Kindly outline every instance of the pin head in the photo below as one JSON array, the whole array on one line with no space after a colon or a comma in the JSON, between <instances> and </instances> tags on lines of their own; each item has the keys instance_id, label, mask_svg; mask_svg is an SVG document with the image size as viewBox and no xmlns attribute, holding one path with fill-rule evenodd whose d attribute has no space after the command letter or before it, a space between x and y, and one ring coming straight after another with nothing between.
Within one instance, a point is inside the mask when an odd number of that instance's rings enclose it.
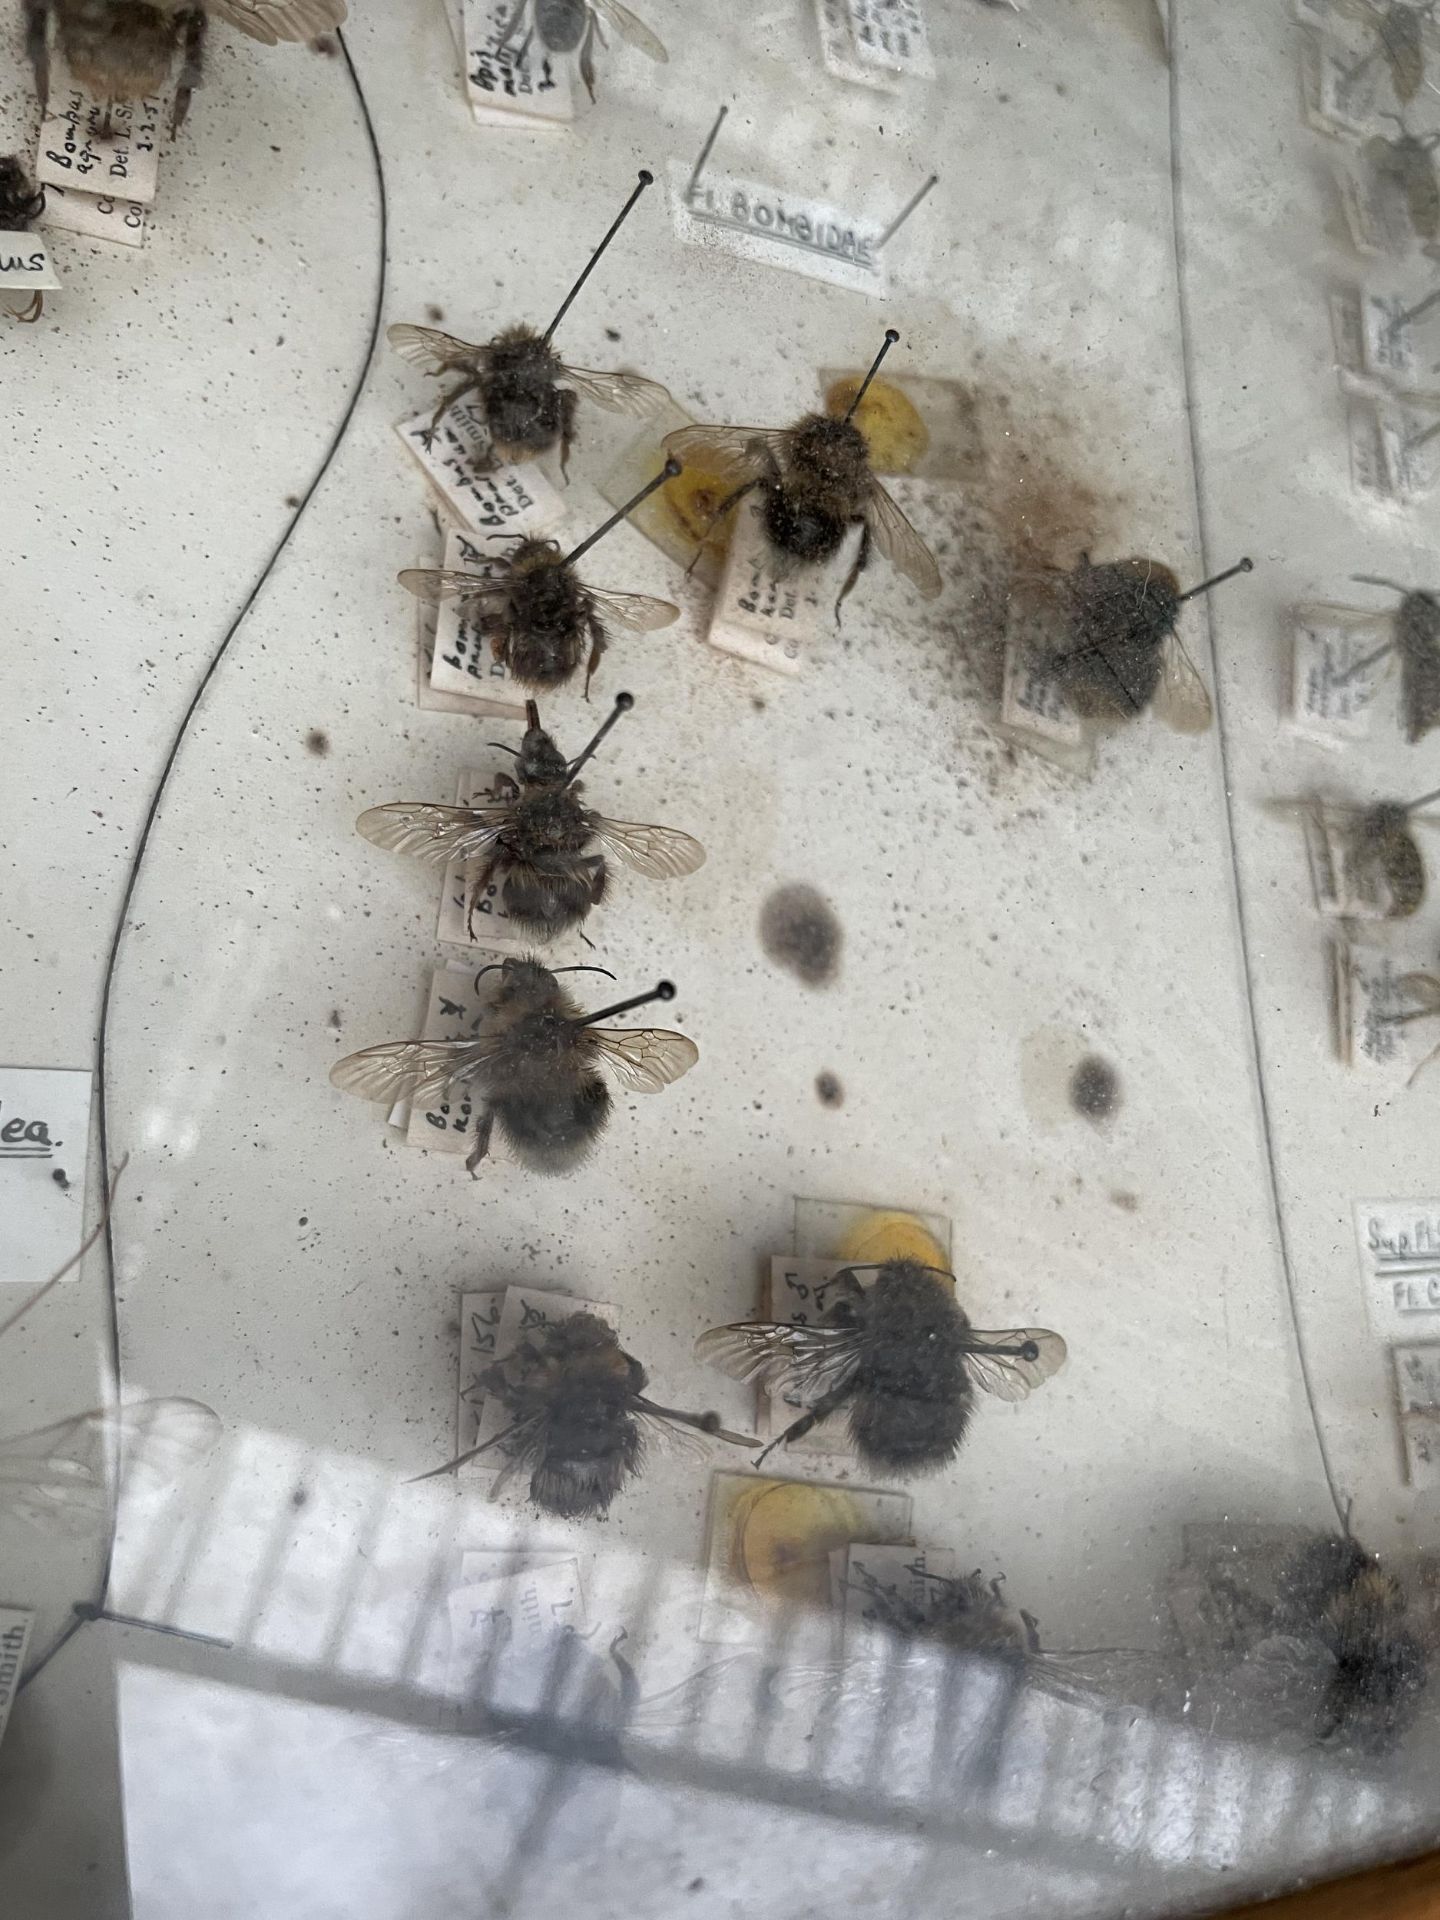
<instances>
[{"instance_id":1,"label":"pin head","mask_svg":"<svg viewBox=\"0 0 1440 1920\"><path fill-rule=\"evenodd\" d=\"M653 183L654 176L647 168L641 168L638 173L638 179L640 184L647 187Z\"/></svg>"},{"instance_id":2,"label":"pin head","mask_svg":"<svg viewBox=\"0 0 1440 1920\"><path fill-rule=\"evenodd\" d=\"M632 709L635 703L633 695L628 692L622 691L615 696L615 705L621 712L627 712Z\"/></svg>"},{"instance_id":3,"label":"pin head","mask_svg":"<svg viewBox=\"0 0 1440 1920\"><path fill-rule=\"evenodd\" d=\"M676 996L677 990L673 982L666 980L661 980L657 985L654 991L654 998L664 1001L672 1001Z\"/></svg>"},{"instance_id":4,"label":"pin head","mask_svg":"<svg viewBox=\"0 0 1440 1920\"><path fill-rule=\"evenodd\" d=\"M897 329L892 328L886 329L885 338L886 344L892 346L898 343L900 336Z\"/></svg>"},{"instance_id":5,"label":"pin head","mask_svg":"<svg viewBox=\"0 0 1440 1920\"><path fill-rule=\"evenodd\" d=\"M667 478L677 477L683 470L682 462L672 454L667 458L662 473Z\"/></svg>"}]
</instances>

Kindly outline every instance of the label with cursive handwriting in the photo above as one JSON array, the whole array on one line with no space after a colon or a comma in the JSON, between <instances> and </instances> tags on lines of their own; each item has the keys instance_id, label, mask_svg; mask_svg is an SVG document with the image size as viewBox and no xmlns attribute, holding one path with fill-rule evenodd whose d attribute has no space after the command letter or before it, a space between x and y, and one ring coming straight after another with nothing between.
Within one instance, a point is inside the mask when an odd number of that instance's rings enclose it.
<instances>
[{"instance_id":1,"label":"label with cursive handwriting","mask_svg":"<svg viewBox=\"0 0 1440 1920\"><path fill-rule=\"evenodd\" d=\"M476 124L513 127L530 131L562 130L574 117L570 64L543 45L527 8L514 6L513 0L464 0L464 69L467 98Z\"/></svg>"},{"instance_id":2,"label":"label with cursive handwriting","mask_svg":"<svg viewBox=\"0 0 1440 1920\"><path fill-rule=\"evenodd\" d=\"M148 206L155 200L164 111L159 99L107 102L94 98L69 75L58 57L53 60L47 108L40 132L36 173L37 184L102 195Z\"/></svg>"},{"instance_id":3,"label":"label with cursive handwriting","mask_svg":"<svg viewBox=\"0 0 1440 1920\"><path fill-rule=\"evenodd\" d=\"M609 1303L593 1302L560 1293L510 1286L506 1290L494 1328L493 1364L511 1356L530 1336L579 1312L587 1312L616 1328L616 1308ZM498 1395L481 1391L470 1395L473 1404L478 1398L471 1447L497 1441L515 1419ZM481 1469L502 1470L512 1456L502 1441L474 1463ZM465 1392L465 1355L462 1349L461 1391Z\"/></svg>"},{"instance_id":4,"label":"label with cursive handwriting","mask_svg":"<svg viewBox=\"0 0 1440 1920\"><path fill-rule=\"evenodd\" d=\"M531 462L518 467L495 463L483 408L478 402L459 401L444 411L436 422L432 410L401 423L395 429L446 509L475 537L505 533L542 535L560 523L566 513L560 497L538 466Z\"/></svg>"},{"instance_id":5,"label":"label with cursive handwriting","mask_svg":"<svg viewBox=\"0 0 1440 1920\"><path fill-rule=\"evenodd\" d=\"M445 868L436 938L440 944L473 950L484 948L529 951L538 944L535 936L518 929L505 911L496 882L489 879L476 896L475 890L483 862L464 863L456 861ZM497 804L505 795L495 772L467 771L458 778L455 804L460 807L480 807Z\"/></svg>"},{"instance_id":6,"label":"label with cursive handwriting","mask_svg":"<svg viewBox=\"0 0 1440 1920\"><path fill-rule=\"evenodd\" d=\"M1293 617L1292 711L1295 728L1327 744L1345 745L1370 736L1378 694L1392 665L1392 656L1372 657L1393 636L1393 616L1337 606L1314 604L1295 607Z\"/></svg>"},{"instance_id":7,"label":"label with cursive handwriting","mask_svg":"<svg viewBox=\"0 0 1440 1920\"><path fill-rule=\"evenodd\" d=\"M1364 1200L1355 1203L1354 1212L1363 1290L1372 1327L1381 1336L1402 1335L1412 1339L1428 1339L1440 1331L1440 1201Z\"/></svg>"},{"instance_id":8,"label":"label with cursive handwriting","mask_svg":"<svg viewBox=\"0 0 1440 1920\"><path fill-rule=\"evenodd\" d=\"M678 238L687 243L792 271L882 298L887 290L887 279L876 242L883 227L807 194L794 194L707 166L697 181L686 164L671 162L668 172L672 216Z\"/></svg>"},{"instance_id":9,"label":"label with cursive handwriting","mask_svg":"<svg viewBox=\"0 0 1440 1920\"><path fill-rule=\"evenodd\" d=\"M54 269L44 240L33 231L0 231L0 288L24 292L39 292L57 290L62 285Z\"/></svg>"},{"instance_id":10,"label":"label with cursive handwriting","mask_svg":"<svg viewBox=\"0 0 1440 1920\"><path fill-rule=\"evenodd\" d=\"M501 1289L464 1294L461 1298L461 1336L456 1421L456 1455L464 1454L478 1444L481 1415L485 1398L482 1376L497 1358L498 1332L505 1291Z\"/></svg>"},{"instance_id":11,"label":"label with cursive handwriting","mask_svg":"<svg viewBox=\"0 0 1440 1920\"><path fill-rule=\"evenodd\" d=\"M477 1112L468 1086L461 1082L423 1108L413 1105L397 1107L390 1115L391 1124L403 1126L408 1145L450 1153L468 1153L472 1145ZM421 1039L427 1041L474 1040L485 1021L485 1004L477 988L474 968L447 966L434 971Z\"/></svg>"},{"instance_id":12,"label":"label with cursive handwriting","mask_svg":"<svg viewBox=\"0 0 1440 1920\"><path fill-rule=\"evenodd\" d=\"M83 1221L91 1096L91 1071L0 1067L0 1282L35 1283L44 1281L78 1251L84 1236Z\"/></svg>"}]
</instances>

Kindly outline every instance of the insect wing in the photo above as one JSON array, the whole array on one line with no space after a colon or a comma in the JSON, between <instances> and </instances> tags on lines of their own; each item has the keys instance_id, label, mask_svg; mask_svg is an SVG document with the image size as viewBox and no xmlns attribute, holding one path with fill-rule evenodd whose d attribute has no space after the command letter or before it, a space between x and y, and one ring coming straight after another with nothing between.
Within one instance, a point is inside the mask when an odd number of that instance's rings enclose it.
<instances>
[{"instance_id":1,"label":"insect wing","mask_svg":"<svg viewBox=\"0 0 1440 1920\"><path fill-rule=\"evenodd\" d=\"M590 1028L589 1032L601 1058L622 1085L631 1091L658 1092L684 1075L699 1059L699 1049L688 1036L670 1030L652 1029L614 1029Z\"/></svg>"},{"instance_id":2,"label":"insect wing","mask_svg":"<svg viewBox=\"0 0 1440 1920\"><path fill-rule=\"evenodd\" d=\"M342 24L348 15L345 0L203 0L206 9L267 46L281 41L294 42L310 41Z\"/></svg>"},{"instance_id":3,"label":"insect wing","mask_svg":"<svg viewBox=\"0 0 1440 1920\"><path fill-rule=\"evenodd\" d=\"M631 631L644 632L657 630L673 623L679 616L680 609L671 602L649 596L587 587L585 591L598 613Z\"/></svg>"},{"instance_id":4,"label":"insect wing","mask_svg":"<svg viewBox=\"0 0 1440 1920\"><path fill-rule=\"evenodd\" d=\"M223 1426L213 1410L191 1399L159 1399L132 1403L116 1410L94 1409L63 1422L0 1442L0 1510L11 1512L35 1525L73 1534L88 1533L109 1514L109 1463L116 1458L126 1487L149 1493L171 1485L179 1475L208 1456L220 1438Z\"/></svg>"},{"instance_id":5,"label":"insect wing","mask_svg":"<svg viewBox=\"0 0 1440 1920\"><path fill-rule=\"evenodd\" d=\"M701 425L678 430L666 436L662 444L666 452L685 462L694 461L732 488L761 478L769 472L770 458L783 459L792 436L790 430L739 426Z\"/></svg>"},{"instance_id":6,"label":"insect wing","mask_svg":"<svg viewBox=\"0 0 1440 1920\"><path fill-rule=\"evenodd\" d=\"M1406 1019L1425 1017L1440 1013L1440 978L1423 972L1414 972L1399 976L1395 983L1399 991L1407 998L1417 1003L1417 1011L1399 1018Z\"/></svg>"},{"instance_id":7,"label":"insect wing","mask_svg":"<svg viewBox=\"0 0 1440 1920\"><path fill-rule=\"evenodd\" d=\"M395 802L369 809L356 820L357 831L368 841L387 850L408 854L428 865L446 867L453 861L472 862L490 847L515 817L510 807L467 808L426 803Z\"/></svg>"},{"instance_id":8,"label":"insect wing","mask_svg":"<svg viewBox=\"0 0 1440 1920\"><path fill-rule=\"evenodd\" d=\"M578 368L564 365L563 376L582 396L609 411L634 417L647 417L674 403L667 389L659 383L634 374Z\"/></svg>"},{"instance_id":9,"label":"insect wing","mask_svg":"<svg viewBox=\"0 0 1440 1920\"><path fill-rule=\"evenodd\" d=\"M1418 92L1424 80L1424 57L1420 9L1397 0L1387 8L1376 29L1397 99L1407 105Z\"/></svg>"},{"instance_id":10,"label":"insect wing","mask_svg":"<svg viewBox=\"0 0 1440 1920\"><path fill-rule=\"evenodd\" d=\"M966 1369L975 1385L998 1399L1018 1402L1060 1369L1068 1355L1065 1340L1051 1330L1032 1328L994 1331L966 1328L963 1337ZM1013 1351L1020 1347L1034 1348L1033 1357Z\"/></svg>"},{"instance_id":11,"label":"insect wing","mask_svg":"<svg viewBox=\"0 0 1440 1920\"><path fill-rule=\"evenodd\" d=\"M392 349L409 363L435 373L472 361L485 350L479 346L435 329L406 323L396 323L387 328L387 340Z\"/></svg>"},{"instance_id":12,"label":"insect wing","mask_svg":"<svg viewBox=\"0 0 1440 1920\"><path fill-rule=\"evenodd\" d=\"M651 878L662 879L681 877L697 870L705 862L705 851L698 841L680 831L660 826L613 821L599 816L592 816L591 825L597 840L628 867Z\"/></svg>"},{"instance_id":13,"label":"insect wing","mask_svg":"<svg viewBox=\"0 0 1440 1920\"><path fill-rule=\"evenodd\" d=\"M814 1402L852 1379L860 1364L863 1350L860 1329L750 1321L710 1329L695 1344L695 1355L741 1382L762 1386L769 1392L791 1394L801 1403Z\"/></svg>"},{"instance_id":14,"label":"insect wing","mask_svg":"<svg viewBox=\"0 0 1440 1920\"><path fill-rule=\"evenodd\" d=\"M438 604L448 598L475 598L504 595L508 590L507 579L460 569L404 569L397 576L398 582L417 598L429 604Z\"/></svg>"},{"instance_id":15,"label":"insect wing","mask_svg":"<svg viewBox=\"0 0 1440 1920\"><path fill-rule=\"evenodd\" d=\"M942 582L938 566L932 554L899 506L878 479L872 477L865 516L875 543L895 567L909 578L923 597L932 598L940 592Z\"/></svg>"},{"instance_id":16,"label":"insect wing","mask_svg":"<svg viewBox=\"0 0 1440 1920\"><path fill-rule=\"evenodd\" d=\"M1198 734L1207 731L1213 719L1213 705L1203 679L1186 652L1177 635L1171 633L1163 644L1161 677L1153 701L1153 711L1170 727L1181 733Z\"/></svg>"},{"instance_id":17,"label":"insect wing","mask_svg":"<svg viewBox=\"0 0 1440 1920\"><path fill-rule=\"evenodd\" d=\"M1416 140L1394 144L1397 175L1403 187L1412 225L1423 240L1434 240L1440 236L1440 182L1437 178L1432 153Z\"/></svg>"},{"instance_id":18,"label":"insect wing","mask_svg":"<svg viewBox=\"0 0 1440 1920\"><path fill-rule=\"evenodd\" d=\"M645 23L617 0L591 0L594 11L628 43L659 64L668 63L668 53L663 43Z\"/></svg>"},{"instance_id":19,"label":"insect wing","mask_svg":"<svg viewBox=\"0 0 1440 1920\"><path fill-rule=\"evenodd\" d=\"M421 1105L442 1096L452 1085L477 1078L493 1057L495 1042L488 1038L477 1040L391 1042L363 1049L338 1061L329 1072L332 1085L368 1100L393 1104L404 1099Z\"/></svg>"}]
</instances>

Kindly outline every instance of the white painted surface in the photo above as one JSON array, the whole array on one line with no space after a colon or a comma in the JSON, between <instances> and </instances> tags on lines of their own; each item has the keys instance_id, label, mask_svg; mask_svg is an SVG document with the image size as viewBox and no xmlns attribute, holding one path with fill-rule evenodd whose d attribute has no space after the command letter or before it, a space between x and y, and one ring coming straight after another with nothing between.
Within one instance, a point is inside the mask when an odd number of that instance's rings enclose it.
<instances>
[{"instance_id":1,"label":"white painted surface","mask_svg":"<svg viewBox=\"0 0 1440 1920\"><path fill-rule=\"evenodd\" d=\"M449 1763L402 1729L382 1845L402 1894L338 1874L335 1853L381 1843L362 1767L290 1741L303 1694L425 1685L461 1547L503 1542L517 1516L470 1491L400 1483L444 1456L452 1437L460 1295L490 1285L554 1282L614 1304L659 1397L717 1406L731 1423L748 1397L689 1357L693 1337L751 1309L795 1196L871 1197L952 1215L961 1297L979 1323L1054 1325L1070 1346L1067 1368L1023 1407L986 1406L957 1467L912 1489L917 1538L1003 1570L1054 1644L1147 1641L1183 1522L1217 1517L1329 1521L1284 1291L1246 1001L1216 734L1195 742L1147 723L1101 744L1094 779L1080 784L994 734L999 669L974 659L1003 606L1004 554L1027 529L1047 557L1152 553L1199 578L1171 237L1167 73L1140 0L1023 15L956 4L928 16L941 78L893 100L825 78L808 6L733 15L646 1L672 57L662 70L614 46L601 69L601 101L561 144L476 130L441 7L361 8L350 39L382 144L392 200L387 315L476 332L548 315L641 166L697 152L723 95L727 162L881 219L932 163L942 184L887 251L888 304L677 245L657 185L567 318L563 349L581 365L628 365L666 382L696 418L784 420L814 401L813 369L867 363L884 323L914 371L971 380L979 390L990 477L926 522L948 579L925 606L877 560L793 684L700 644L708 606L668 560L626 529L596 552L598 583L683 601L679 627L616 640L595 685L637 711L590 770L590 792L619 816L685 822L707 844L704 869L670 888L618 887L593 936L623 991L679 981L676 1021L698 1040L697 1070L653 1101L621 1097L609 1139L584 1172L555 1185L387 1145L382 1115L329 1089L340 1052L407 1031L437 958L432 874L364 847L353 818L387 798L445 792L472 758L475 722L415 709L413 610L394 572L434 550L422 486L392 425L430 390L382 353L341 453L220 671L177 761L117 972L111 1031L112 1150L133 1155L115 1220L127 1389L209 1400L231 1430L215 1470L122 1546L113 1602L242 1642L266 1662L230 1693L222 1656L176 1653L210 1676L151 1683L128 1742L141 1920L193 1911L193 1889L155 1866L178 1832L212 1893L228 1846L254 1905L233 1911L379 1916L442 1910L456 1825L432 1819L434 1771ZM376 210L353 97L340 64L217 36L212 78L165 166L143 255L52 236L64 283L40 325L2 337L8 413L19 423L6 496L8 829L0 914L0 1058L72 1063L91 1045L104 953L143 813L168 740L212 652L283 530L337 420L363 348ZM1296 835L1261 803L1336 765L1282 726L1291 603L1338 598L1352 570L1424 582L1433 510L1365 507L1350 490L1325 293L1350 268L1322 143L1299 124L1294 34L1280 7L1181 0L1188 249L1212 567L1256 556L1214 604L1241 888L1284 1223L1326 1432L1357 1529L1372 1545L1435 1544L1435 1494L1402 1485L1387 1354L1368 1329L1350 1207L1434 1190L1429 1146L1440 1077L1387 1093L1332 1060L1323 941ZM679 1679L689 1666L708 1470L659 1461L602 1528L542 1530L546 1542L604 1558L591 1616L609 1625L653 1579L652 1653ZM99 1264L0 1349L5 1431L93 1404L104 1345ZM803 1912L793 1881L761 1877L752 1893L717 1805L694 1806L614 1901L651 1912L701 1876L718 1911ZM1223 1781L1199 1747L1141 1776L1176 1821L1114 1876L1071 1866L1065 1897L1078 1910L1158 1903L1201 1870L1182 1781ZM783 881L817 886L846 931L833 987L810 991L761 953L756 922ZM1 1602L39 1607L36 1646L93 1590L99 1551L0 1532ZM877 1911L886 1885L910 1912L955 1898L933 1857L898 1859L871 1831L846 1843ZM89 1628L29 1699L84 1744L108 1705L66 1663L102 1664L105 1630ZM1345 751L1357 791L1440 785L1440 749L1378 732ZM1092 1048L1117 1064L1124 1102L1103 1129L1056 1098L1055 1063ZM566 524L592 526L623 423L583 415ZM1256 1876L1331 1856L1341 1830L1275 1821L1263 1857L1238 1827L1223 1843ZM1059 1911L1056 1871L967 1881L975 1912ZM78 1803L57 1780L43 1830L59 1834L38 1914L107 1911L59 1891ZM739 1823L746 1872L795 1837L769 1817ZM321 1845L299 1855L286 1838L298 1765ZM566 739L588 731L578 689L544 703ZM18 81L2 97L17 140L28 126ZM839 1076L845 1103L818 1102L815 1075ZM1203 614L1187 610L1187 644L1204 661ZM238 1768L246 1807L221 1846Z\"/></svg>"}]
</instances>

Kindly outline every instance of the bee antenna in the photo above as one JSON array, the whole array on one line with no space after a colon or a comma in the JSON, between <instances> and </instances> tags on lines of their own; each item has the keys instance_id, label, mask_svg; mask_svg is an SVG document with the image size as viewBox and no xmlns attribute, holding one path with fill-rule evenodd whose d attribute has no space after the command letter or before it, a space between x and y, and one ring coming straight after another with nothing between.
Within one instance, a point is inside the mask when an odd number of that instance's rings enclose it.
<instances>
[{"instance_id":1,"label":"bee antenna","mask_svg":"<svg viewBox=\"0 0 1440 1920\"><path fill-rule=\"evenodd\" d=\"M635 698L627 692L619 692L616 697L613 710L580 755L571 763L565 783L566 787L573 783L584 764L590 758L621 715L633 708Z\"/></svg>"},{"instance_id":2,"label":"bee antenna","mask_svg":"<svg viewBox=\"0 0 1440 1920\"><path fill-rule=\"evenodd\" d=\"M1407 814L1412 813L1419 809L1440 799L1440 788L1405 804L1402 810Z\"/></svg>"},{"instance_id":3,"label":"bee antenna","mask_svg":"<svg viewBox=\"0 0 1440 1920\"><path fill-rule=\"evenodd\" d=\"M540 730L540 722L537 702L533 699L527 699L525 708L527 730Z\"/></svg>"},{"instance_id":4,"label":"bee antenna","mask_svg":"<svg viewBox=\"0 0 1440 1920\"><path fill-rule=\"evenodd\" d=\"M653 176L649 170L641 168L638 175L638 183L620 212L593 253L543 335L543 342L548 345L559 324L598 261L631 211L643 191L653 183Z\"/></svg>"},{"instance_id":5,"label":"bee antenna","mask_svg":"<svg viewBox=\"0 0 1440 1920\"><path fill-rule=\"evenodd\" d=\"M566 556L563 565L573 564L667 480L676 476L683 470L679 460L672 455L658 474L627 503L619 509L597 529Z\"/></svg>"},{"instance_id":6,"label":"bee antenna","mask_svg":"<svg viewBox=\"0 0 1440 1920\"><path fill-rule=\"evenodd\" d=\"M900 335L896 329L887 329L881 348L843 417L844 422L848 423L855 412L879 369L880 365L890 348L899 341Z\"/></svg>"},{"instance_id":7,"label":"bee antenna","mask_svg":"<svg viewBox=\"0 0 1440 1920\"><path fill-rule=\"evenodd\" d=\"M489 741L486 745L497 750L504 751L518 758L519 750L505 743Z\"/></svg>"},{"instance_id":8,"label":"bee antenna","mask_svg":"<svg viewBox=\"0 0 1440 1920\"><path fill-rule=\"evenodd\" d=\"M1408 594L1411 590L1397 582L1381 576L1355 575L1350 578L1356 583L1373 585L1397 592L1403 596Z\"/></svg>"},{"instance_id":9,"label":"bee antenna","mask_svg":"<svg viewBox=\"0 0 1440 1920\"><path fill-rule=\"evenodd\" d=\"M490 963L478 970L474 977L473 986L474 991L478 994L480 981L488 972L500 970L504 963Z\"/></svg>"},{"instance_id":10,"label":"bee antenna","mask_svg":"<svg viewBox=\"0 0 1440 1920\"><path fill-rule=\"evenodd\" d=\"M586 971L604 974L613 981L617 977L610 970L599 965L575 964L566 967L551 969L552 972L557 974L572 971Z\"/></svg>"},{"instance_id":11,"label":"bee antenna","mask_svg":"<svg viewBox=\"0 0 1440 1920\"><path fill-rule=\"evenodd\" d=\"M676 996L676 989L673 983L663 979L652 990L581 1017L575 1024L583 1026L592 1024L657 1000L670 1001Z\"/></svg>"},{"instance_id":12,"label":"bee antenna","mask_svg":"<svg viewBox=\"0 0 1440 1920\"><path fill-rule=\"evenodd\" d=\"M1179 595L1177 605L1208 591L1239 573L1247 573L1253 570L1253 560L1246 556L1233 566Z\"/></svg>"}]
</instances>

